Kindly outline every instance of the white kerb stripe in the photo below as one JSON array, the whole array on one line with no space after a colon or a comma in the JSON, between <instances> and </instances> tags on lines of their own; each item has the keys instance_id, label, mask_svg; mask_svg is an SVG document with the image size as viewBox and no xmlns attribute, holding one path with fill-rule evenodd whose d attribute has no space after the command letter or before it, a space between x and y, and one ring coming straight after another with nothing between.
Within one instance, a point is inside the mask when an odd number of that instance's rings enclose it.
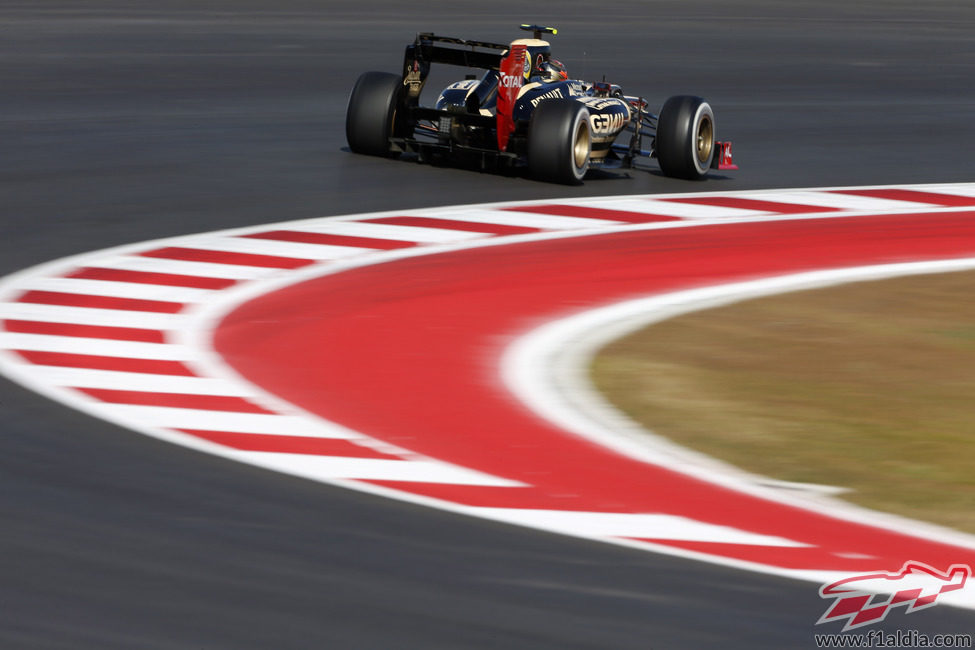
<instances>
[{"instance_id":1,"label":"white kerb stripe","mask_svg":"<svg viewBox=\"0 0 975 650\"><path fill-rule=\"evenodd\" d=\"M29 278L17 286L21 289L57 292L81 295L90 295L120 298L163 301L177 303L198 303L207 299L215 293L211 290L163 285L56 277L50 278Z\"/></svg>"},{"instance_id":2,"label":"white kerb stripe","mask_svg":"<svg viewBox=\"0 0 975 650\"><path fill-rule=\"evenodd\" d=\"M17 302L19 303L0 303L0 318L4 319L100 326L158 330L174 330L184 328L188 316L181 314L170 314L52 305Z\"/></svg>"},{"instance_id":3,"label":"white kerb stripe","mask_svg":"<svg viewBox=\"0 0 975 650\"><path fill-rule=\"evenodd\" d=\"M907 189L916 189L920 191L934 192L948 195L952 195L966 197L975 197L975 183L970 183L961 185L932 185Z\"/></svg>"},{"instance_id":4,"label":"white kerb stripe","mask_svg":"<svg viewBox=\"0 0 975 650\"><path fill-rule=\"evenodd\" d=\"M0 332L0 348L73 354L129 358L151 360L166 360L179 361L197 359L201 353L195 348L172 344L149 343L51 335L19 333Z\"/></svg>"},{"instance_id":5,"label":"white kerb stripe","mask_svg":"<svg viewBox=\"0 0 975 650\"><path fill-rule=\"evenodd\" d=\"M267 277L277 273L281 273L281 269L230 264L224 264L135 256L116 256L87 261L86 266L92 267L144 272L235 280L252 280Z\"/></svg>"},{"instance_id":6,"label":"white kerb stripe","mask_svg":"<svg viewBox=\"0 0 975 650\"><path fill-rule=\"evenodd\" d=\"M298 259L319 260L331 260L374 251L368 248L310 244L271 240L231 237L201 237L186 241L185 246L196 249L224 252L264 255Z\"/></svg>"},{"instance_id":7,"label":"white kerb stripe","mask_svg":"<svg viewBox=\"0 0 975 650\"><path fill-rule=\"evenodd\" d=\"M24 364L24 372L29 374L35 379L50 385L68 387L178 394L247 397L256 397L255 392L242 383L218 378L129 372Z\"/></svg>"},{"instance_id":8,"label":"white kerb stripe","mask_svg":"<svg viewBox=\"0 0 975 650\"><path fill-rule=\"evenodd\" d=\"M436 244L468 240L486 236L485 232L481 233L443 229L373 223L324 221L317 224L303 224L300 229L304 231L326 234L330 234L386 240Z\"/></svg>"},{"instance_id":9,"label":"white kerb stripe","mask_svg":"<svg viewBox=\"0 0 975 650\"><path fill-rule=\"evenodd\" d=\"M614 210L675 218L699 217L703 218L716 217L730 217L737 216L744 217L767 214L761 211L709 206L690 206L686 204L663 201L655 201L644 199L622 198L620 199L608 199L594 204L578 202L579 207L592 207L601 209Z\"/></svg>"},{"instance_id":10,"label":"white kerb stripe","mask_svg":"<svg viewBox=\"0 0 975 650\"><path fill-rule=\"evenodd\" d=\"M914 209L931 206L929 204L901 201L854 195L812 191L806 192L796 191L798 192L770 192L750 198L761 200L821 206L825 208L832 208L851 211L901 211L907 209Z\"/></svg>"},{"instance_id":11,"label":"white kerb stripe","mask_svg":"<svg viewBox=\"0 0 975 650\"><path fill-rule=\"evenodd\" d=\"M783 547L803 547L809 545L780 537L754 533L722 525L717 525L669 514L641 514L493 508L474 508L464 508L469 514L521 525L531 526L568 534L601 537L614 537L653 540L671 540Z\"/></svg>"},{"instance_id":12,"label":"white kerb stripe","mask_svg":"<svg viewBox=\"0 0 975 650\"><path fill-rule=\"evenodd\" d=\"M682 203L670 201L651 199L636 200L643 205L642 209L651 213L686 219L744 218L770 215L768 211L717 206L689 203ZM636 211L637 205L630 205L628 201L619 203L628 207L624 208Z\"/></svg>"},{"instance_id":13,"label":"white kerb stripe","mask_svg":"<svg viewBox=\"0 0 975 650\"><path fill-rule=\"evenodd\" d=\"M336 426L329 426L323 421L314 421L308 418L296 415L259 414L167 407L92 402L90 406L114 421L125 420L138 428L148 424L158 428L206 430L234 433L245 433L343 439L357 439L363 436Z\"/></svg>"},{"instance_id":14,"label":"white kerb stripe","mask_svg":"<svg viewBox=\"0 0 975 650\"><path fill-rule=\"evenodd\" d=\"M484 223L527 227L545 230L572 230L617 225L621 222L605 219L599 219L551 215L529 212L520 212L508 210L468 209L440 212L424 216L446 219L465 221L476 223Z\"/></svg>"},{"instance_id":15,"label":"white kerb stripe","mask_svg":"<svg viewBox=\"0 0 975 650\"><path fill-rule=\"evenodd\" d=\"M269 452L251 452L241 451L232 455L239 460L283 472L315 480L349 479L399 481L495 487L522 487L521 483L435 460L392 460L303 455Z\"/></svg>"}]
</instances>

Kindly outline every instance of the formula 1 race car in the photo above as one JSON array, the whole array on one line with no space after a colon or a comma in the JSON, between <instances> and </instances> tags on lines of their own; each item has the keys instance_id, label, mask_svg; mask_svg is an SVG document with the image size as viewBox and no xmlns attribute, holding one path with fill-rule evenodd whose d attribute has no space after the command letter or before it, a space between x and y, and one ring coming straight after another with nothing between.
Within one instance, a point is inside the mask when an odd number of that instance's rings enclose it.
<instances>
[{"instance_id":1,"label":"formula 1 race car","mask_svg":"<svg viewBox=\"0 0 975 650\"><path fill-rule=\"evenodd\" d=\"M346 120L347 141L352 152L381 156L415 155L422 161L466 159L482 169L525 167L537 179L572 184L579 183L591 168L631 168L640 160L656 159L664 175L692 180L704 177L710 169L738 169L732 162L731 143L715 141L714 113L706 100L693 96L669 97L658 116L647 111L648 104L642 97L625 95L620 87L612 83L570 80L562 64L552 57L550 45L541 34L557 34L556 28L522 24L522 29L533 32L533 38L518 39L507 45L459 39L422 33L406 49L402 75L370 71L360 75L349 98ZM420 96L433 62L487 70L480 80L473 74L444 88L434 107L420 106ZM619 137L625 130L629 141Z\"/></svg>"}]
</instances>

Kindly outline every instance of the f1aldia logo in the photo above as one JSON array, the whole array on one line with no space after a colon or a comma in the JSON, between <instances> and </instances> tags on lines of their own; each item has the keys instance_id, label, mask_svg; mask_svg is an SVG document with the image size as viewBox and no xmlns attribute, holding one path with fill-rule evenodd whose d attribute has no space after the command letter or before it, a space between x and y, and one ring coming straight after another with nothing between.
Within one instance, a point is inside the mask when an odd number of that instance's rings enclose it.
<instances>
[{"instance_id":1,"label":"f1aldia logo","mask_svg":"<svg viewBox=\"0 0 975 650\"><path fill-rule=\"evenodd\" d=\"M944 573L922 562L908 561L896 573L880 572L850 577L822 586L818 592L823 599L835 599L833 603L817 622L817 625L834 621L846 620L843 631L877 623L884 620L893 607L906 606L905 613L912 613L935 605L941 594L963 589L972 574L972 567L961 564L953 564Z\"/></svg>"}]
</instances>

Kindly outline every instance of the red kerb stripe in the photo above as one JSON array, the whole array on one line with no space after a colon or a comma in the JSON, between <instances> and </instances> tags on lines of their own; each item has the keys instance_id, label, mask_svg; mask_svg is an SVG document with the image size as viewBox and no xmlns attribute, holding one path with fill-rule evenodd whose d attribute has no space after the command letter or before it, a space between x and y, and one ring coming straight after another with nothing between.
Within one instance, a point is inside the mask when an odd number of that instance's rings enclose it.
<instances>
[{"instance_id":1,"label":"red kerb stripe","mask_svg":"<svg viewBox=\"0 0 975 650\"><path fill-rule=\"evenodd\" d=\"M344 439L327 439L311 437L270 435L183 429L178 429L185 433L236 449L246 451L285 453L363 458L386 459L401 460L398 456L389 455Z\"/></svg>"},{"instance_id":2,"label":"red kerb stripe","mask_svg":"<svg viewBox=\"0 0 975 650\"><path fill-rule=\"evenodd\" d=\"M178 247L169 247L140 253L141 256L157 258L245 266L268 268L293 269L300 268L314 264L315 260L292 258L257 254L216 251Z\"/></svg>"},{"instance_id":3,"label":"red kerb stripe","mask_svg":"<svg viewBox=\"0 0 975 650\"><path fill-rule=\"evenodd\" d=\"M195 376L194 372L181 362L176 361L102 356L23 350L13 350L29 362L37 365L81 368L152 374Z\"/></svg>"},{"instance_id":4,"label":"red kerb stripe","mask_svg":"<svg viewBox=\"0 0 975 650\"><path fill-rule=\"evenodd\" d=\"M975 206L975 197L952 195L922 191L890 188L892 189L841 190L837 190L833 193L885 199L899 201L908 201L950 207L966 207Z\"/></svg>"},{"instance_id":5,"label":"red kerb stripe","mask_svg":"<svg viewBox=\"0 0 975 650\"><path fill-rule=\"evenodd\" d=\"M156 330L104 326L82 325L67 323L53 323L37 321L15 320L8 320L3 323L5 329L11 332L80 337L156 343L165 343L164 331Z\"/></svg>"},{"instance_id":6,"label":"red kerb stripe","mask_svg":"<svg viewBox=\"0 0 975 650\"><path fill-rule=\"evenodd\" d=\"M236 280L228 279L193 276L104 268L97 268L87 267L65 276L72 278L148 284L217 290L226 289L236 284Z\"/></svg>"},{"instance_id":7,"label":"red kerb stripe","mask_svg":"<svg viewBox=\"0 0 975 650\"><path fill-rule=\"evenodd\" d=\"M658 200L685 204L732 208L765 212L777 214L800 214L837 211L839 208L823 206L817 206L733 197L695 197L693 198L663 198Z\"/></svg>"},{"instance_id":8,"label":"red kerb stripe","mask_svg":"<svg viewBox=\"0 0 975 650\"><path fill-rule=\"evenodd\" d=\"M554 204L503 208L507 211L523 212L562 216L609 220L627 223L648 223L678 221L683 220L679 217L665 215L608 209L585 206Z\"/></svg>"},{"instance_id":9,"label":"red kerb stripe","mask_svg":"<svg viewBox=\"0 0 975 650\"><path fill-rule=\"evenodd\" d=\"M498 235L507 235L526 234L540 232L541 229L537 228L489 223L467 222L468 221L422 217L407 217L388 217L365 220L366 222L383 224L442 229Z\"/></svg>"},{"instance_id":10,"label":"red kerb stripe","mask_svg":"<svg viewBox=\"0 0 975 650\"><path fill-rule=\"evenodd\" d=\"M417 245L413 242L400 241L372 238L340 235L298 231L287 231L279 230L245 235L248 238L326 245L356 247L384 250L389 250L412 247Z\"/></svg>"},{"instance_id":11,"label":"red kerb stripe","mask_svg":"<svg viewBox=\"0 0 975 650\"><path fill-rule=\"evenodd\" d=\"M102 401L112 403L153 406L250 413L269 414L273 413L243 398L230 396L204 395L133 391L87 388L79 388L74 389Z\"/></svg>"},{"instance_id":12,"label":"red kerb stripe","mask_svg":"<svg viewBox=\"0 0 975 650\"><path fill-rule=\"evenodd\" d=\"M77 294L47 291L29 291L18 297L17 302L114 310L139 311L158 313L178 313L185 307L182 303L82 294Z\"/></svg>"}]
</instances>

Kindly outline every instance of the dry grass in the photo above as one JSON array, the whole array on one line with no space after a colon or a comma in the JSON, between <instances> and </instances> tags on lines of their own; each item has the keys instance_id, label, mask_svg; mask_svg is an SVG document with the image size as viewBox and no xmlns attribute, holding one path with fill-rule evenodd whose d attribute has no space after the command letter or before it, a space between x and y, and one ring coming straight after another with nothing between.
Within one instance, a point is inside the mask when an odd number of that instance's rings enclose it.
<instances>
[{"instance_id":1,"label":"dry grass","mask_svg":"<svg viewBox=\"0 0 975 650\"><path fill-rule=\"evenodd\" d=\"M842 486L853 490L845 498L862 505L975 533L975 273L955 273L859 284L768 298L684 316L649 328L607 346L592 364L595 385L619 408L652 431L753 472L784 480Z\"/></svg>"}]
</instances>

